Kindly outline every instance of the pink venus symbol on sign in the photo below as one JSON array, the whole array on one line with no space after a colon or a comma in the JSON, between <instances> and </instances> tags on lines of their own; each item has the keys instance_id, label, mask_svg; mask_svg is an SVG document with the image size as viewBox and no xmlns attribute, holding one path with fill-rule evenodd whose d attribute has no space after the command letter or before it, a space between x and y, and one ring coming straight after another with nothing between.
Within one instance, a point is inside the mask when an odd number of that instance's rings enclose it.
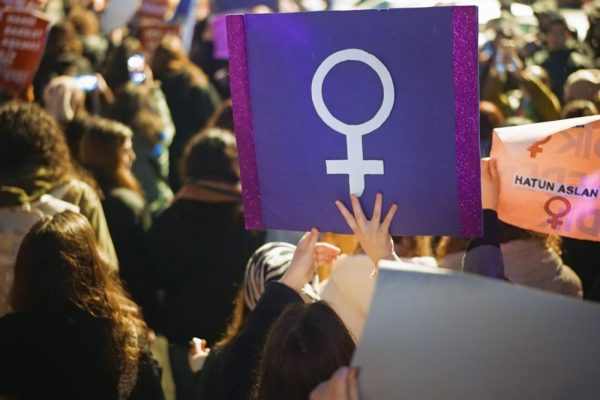
<instances>
[{"instance_id":1,"label":"pink venus symbol on sign","mask_svg":"<svg viewBox=\"0 0 600 400\"><path fill-rule=\"evenodd\" d=\"M569 201L565 198L560 196L555 196L547 200L544 206L545 211L550 217L547 221L552 229L556 229L561 226L564 222L560 219L565 216L569 213L571 209L571 205ZM550 206L555 202L563 203L564 207L563 211L557 212L553 212Z\"/></svg>"},{"instance_id":2,"label":"pink venus symbol on sign","mask_svg":"<svg viewBox=\"0 0 600 400\"><path fill-rule=\"evenodd\" d=\"M360 197L365 189L365 175L384 175L384 160L364 160L362 137L378 129L388 118L393 108L395 95L393 82L390 72L380 60L373 55L361 49L345 49L334 53L329 56L319 65L312 79L311 91L312 101L316 111L323 122L335 131L346 136L347 160L326 160L326 166L327 174L348 174L350 193ZM383 87L383 97L381 105L377 113L369 120L360 124L347 124L334 117L325 104L322 91L324 79L332 68L341 63L349 61L357 61L366 64L377 73Z\"/></svg>"}]
</instances>

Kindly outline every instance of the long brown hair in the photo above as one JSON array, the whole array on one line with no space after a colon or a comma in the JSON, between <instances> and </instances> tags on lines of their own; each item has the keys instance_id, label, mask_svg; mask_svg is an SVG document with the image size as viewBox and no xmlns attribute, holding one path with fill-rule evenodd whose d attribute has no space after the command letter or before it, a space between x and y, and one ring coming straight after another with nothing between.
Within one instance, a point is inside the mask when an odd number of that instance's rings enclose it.
<instances>
[{"instance_id":1,"label":"long brown hair","mask_svg":"<svg viewBox=\"0 0 600 400\"><path fill-rule=\"evenodd\" d=\"M0 183L5 183L24 169L42 167L46 168L58 174L65 174L74 177L82 177L72 161L64 135L56 120L40 107L35 104L16 101L12 101L0 106Z\"/></svg>"},{"instance_id":2,"label":"long brown hair","mask_svg":"<svg viewBox=\"0 0 600 400\"><path fill-rule=\"evenodd\" d=\"M208 78L204 72L190 60L180 38L173 35L166 35L161 41L155 50L152 57L151 68L156 79L162 80L167 73L176 71L185 73L191 84L206 87L209 82Z\"/></svg>"},{"instance_id":3,"label":"long brown hair","mask_svg":"<svg viewBox=\"0 0 600 400\"><path fill-rule=\"evenodd\" d=\"M98 117L92 117L88 129L83 135L79 147L79 160L83 166L89 169L100 183L109 185L113 187L123 187L141 193L141 186L131 171L129 167L124 165L121 161L120 152L126 141L132 139L132 133L130 128L118 122Z\"/></svg>"},{"instance_id":4,"label":"long brown hair","mask_svg":"<svg viewBox=\"0 0 600 400\"><path fill-rule=\"evenodd\" d=\"M262 358L258 372L254 398L261 400L306 400L311 390L321 382L328 379L339 367L349 364L356 346L351 334L334 310L326 302L320 301L312 304L297 303L289 306L273 325L268 334L262 353Z\"/></svg>"},{"instance_id":5,"label":"long brown hair","mask_svg":"<svg viewBox=\"0 0 600 400\"><path fill-rule=\"evenodd\" d=\"M108 344L114 367L121 375L136 373L141 350L147 346L146 341L148 329L141 317L138 306L128 298L117 277L111 273L106 262L100 252L93 230L85 217L79 214L67 211L44 219L33 226L23 240L16 259L14 281L9 300L10 305L15 313L36 309L44 309L59 310L70 307L75 307L94 317L110 320L110 329Z\"/></svg>"}]
</instances>

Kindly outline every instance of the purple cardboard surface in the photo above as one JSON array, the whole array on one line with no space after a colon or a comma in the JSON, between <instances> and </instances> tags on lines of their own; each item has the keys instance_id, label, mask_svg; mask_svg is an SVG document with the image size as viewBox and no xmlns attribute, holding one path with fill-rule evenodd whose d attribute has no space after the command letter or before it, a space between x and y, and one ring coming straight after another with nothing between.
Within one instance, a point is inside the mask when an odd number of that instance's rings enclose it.
<instances>
[{"instance_id":1,"label":"purple cardboard surface","mask_svg":"<svg viewBox=\"0 0 600 400\"><path fill-rule=\"evenodd\" d=\"M216 15L211 18L210 23L213 33L213 57L217 59L227 60L229 57L227 39L226 14L219 14L221 15Z\"/></svg>"},{"instance_id":2,"label":"purple cardboard surface","mask_svg":"<svg viewBox=\"0 0 600 400\"><path fill-rule=\"evenodd\" d=\"M481 213L479 177L476 7L436 7L403 9L251 15L227 17L235 127L238 138L247 226L253 228L305 230L314 226L323 231L350 232L334 203L337 198L348 204L349 192L361 194L362 207L370 213L376 192L383 193L385 211L393 202L399 206L391 228L392 234L473 236L481 232ZM233 29L234 21L243 21L244 28Z\"/></svg>"}]
</instances>

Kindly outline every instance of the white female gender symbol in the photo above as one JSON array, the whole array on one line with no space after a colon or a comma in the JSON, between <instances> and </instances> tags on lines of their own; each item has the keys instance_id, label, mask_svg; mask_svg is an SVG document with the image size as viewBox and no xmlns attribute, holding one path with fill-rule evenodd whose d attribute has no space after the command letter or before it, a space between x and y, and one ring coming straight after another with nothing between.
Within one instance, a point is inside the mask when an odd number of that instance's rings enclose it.
<instances>
[{"instance_id":1,"label":"white female gender symbol","mask_svg":"<svg viewBox=\"0 0 600 400\"><path fill-rule=\"evenodd\" d=\"M317 113L324 123L337 132L346 136L348 160L326 160L327 174L347 174L349 178L350 193L361 197L365 186L365 175L384 175L384 164L382 160L363 160L363 149L362 136L377 130L388 118L394 105L394 87L391 75L383 63L377 58L371 54L359 49L345 49L332 54L321 63L313 77L311 88L312 101ZM383 86L383 97L381 105L377 113L369 120L363 123L354 125L344 123L333 116L325 104L322 92L323 82L330 70L336 65L346 61L357 61L365 63L376 72Z\"/></svg>"}]
</instances>

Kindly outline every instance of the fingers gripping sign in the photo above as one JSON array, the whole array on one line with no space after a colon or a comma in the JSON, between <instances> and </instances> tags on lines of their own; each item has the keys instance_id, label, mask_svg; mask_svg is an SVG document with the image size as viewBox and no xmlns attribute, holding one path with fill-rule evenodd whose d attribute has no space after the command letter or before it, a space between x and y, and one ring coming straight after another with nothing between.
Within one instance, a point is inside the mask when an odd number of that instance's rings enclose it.
<instances>
[{"instance_id":1,"label":"fingers gripping sign","mask_svg":"<svg viewBox=\"0 0 600 400\"><path fill-rule=\"evenodd\" d=\"M382 195L378 193L376 196L373 214L369 221L365 216L359 201L356 195L351 195L352 213L346 208L342 202L338 200L335 204L351 229L358 239L362 248L373 262L376 267L381 259L399 260L394 251L393 242L389 232L390 226L397 209L397 205L393 204L388 211L381 222L382 210Z\"/></svg>"}]
</instances>

